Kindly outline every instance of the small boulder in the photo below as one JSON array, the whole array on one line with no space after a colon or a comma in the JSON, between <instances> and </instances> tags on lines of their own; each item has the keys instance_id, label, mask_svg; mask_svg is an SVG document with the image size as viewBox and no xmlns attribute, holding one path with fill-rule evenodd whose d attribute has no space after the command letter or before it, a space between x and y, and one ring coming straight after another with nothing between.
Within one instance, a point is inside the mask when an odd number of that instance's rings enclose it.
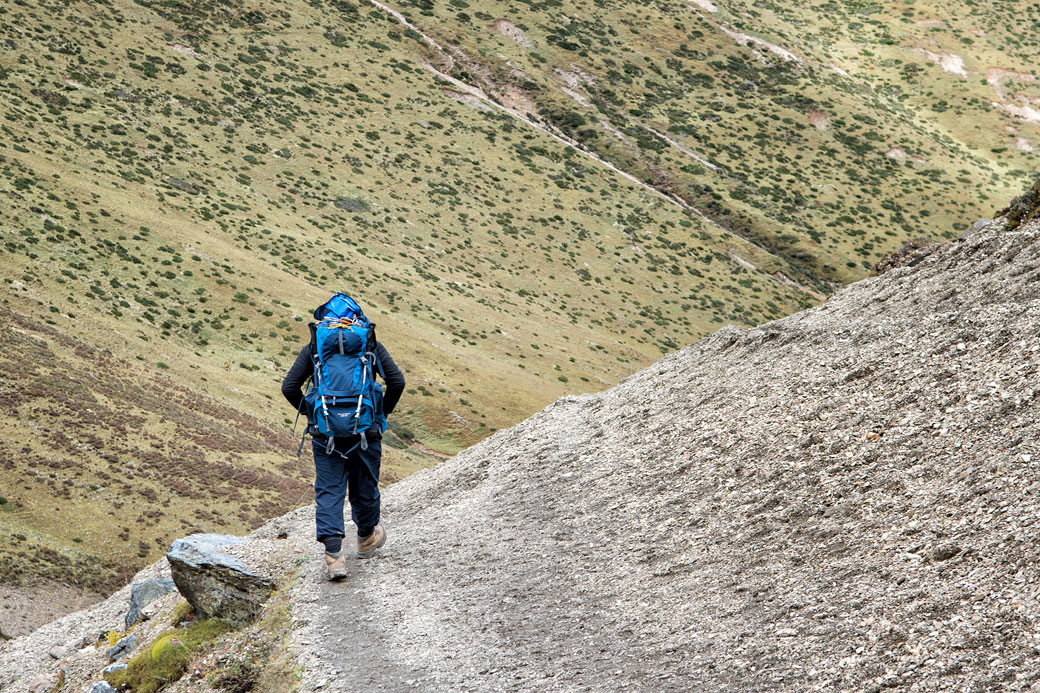
<instances>
[{"instance_id":1,"label":"small boulder","mask_svg":"<svg viewBox=\"0 0 1040 693\"><path fill-rule=\"evenodd\" d=\"M129 635L120 640L114 645L110 647L105 651L110 661L114 661L128 654L134 647L137 643L137 639L135 635Z\"/></svg>"},{"instance_id":2,"label":"small boulder","mask_svg":"<svg viewBox=\"0 0 1040 693\"><path fill-rule=\"evenodd\" d=\"M125 619L125 626L127 630L132 626L145 619L142 609L156 600L175 589L174 581L168 578L152 578L133 584L131 590L130 607Z\"/></svg>"},{"instance_id":3,"label":"small boulder","mask_svg":"<svg viewBox=\"0 0 1040 693\"><path fill-rule=\"evenodd\" d=\"M107 681L98 681L89 689L88 693L118 693L117 689L113 688Z\"/></svg>"},{"instance_id":4,"label":"small boulder","mask_svg":"<svg viewBox=\"0 0 1040 693\"><path fill-rule=\"evenodd\" d=\"M48 653L53 659L58 660L62 659L67 656L69 652L69 648L65 646L60 645L56 645L49 650Z\"/></svg>"},{"instance_id":5,"label":"small boulder","mask_svg":"<svg viewBox=\"0 0 1040 693\"><path fill-rule=\"evenodd\" d=\"M102 674L107 676L108 674L128 668L126 663L116 663L110 665L106 667L102 670Z\"/></svg>"},{"instance_id":6,"label":"small boulder","mask_svg":"<svg viewBox=\"0 0 1040 693\"><path fill-rule=\"evenodd\" d=\"M142 621L146 621L152 618L158 613L159 609L159 605L155 603L147 605L141 609L140 617Z\"/></svg>"},{"instance_id":7,"label":"small boulder","mask_svg":"<svg viewBox=\"0 0 1040 693\"><path fill-rule=\"evenodd\" d=\"M935 548L932 553L933 559L937 561L944 561L949 560L961 553L962 549L957 543L952 542L948 542L940 545Z\"/></svg>"},{"instance_id":8,"label":"small boulder","mask_svg":"<svg viewBox=\"0 0 1040 693\"><path fill-rule=\"evenodd\" d=\"M172 570L173 581L180 592L193 606L197 618L203 619L219 617L235 625L242 625L254 621L276 586L273 580L250 569L239 559L221 551L226 548L247 541L242 538L212 534L197 534L175 541L167 554Z\"/></svg>"}]
</instances>

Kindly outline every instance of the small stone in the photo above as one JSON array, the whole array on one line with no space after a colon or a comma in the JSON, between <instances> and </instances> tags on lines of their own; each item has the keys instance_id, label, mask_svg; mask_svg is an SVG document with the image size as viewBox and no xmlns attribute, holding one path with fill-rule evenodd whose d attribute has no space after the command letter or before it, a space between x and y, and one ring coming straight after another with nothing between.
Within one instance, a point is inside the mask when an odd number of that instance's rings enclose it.
<instances>
[{"instance_id":1,"label":"small stone","mask_svg":"<svg viewBox=\"0 0 1040 693\"><path fill-rule=\"evenodd\" d=\"M798 631L793 628L781 628L776 631L776 635L779 637L794 637L798 635Z\"/></svg>"},{"instance_id":2,"label":"small stone","mask_svg":"<svg viewBox=\"0 0 1040 693\"><path fill-rule=\"evenodd\" d=\"M118 671L123 670L127 668L127 664L121 662L119 663L111 664L103 669L102 672L105 675Z\"/></svg>"},{"instance_id":3,"label":"small stone","mask_svg":"<svg viewBox=\"0 0 1040 693\"><path fill-rule=\"evenodd\" d=\"M942 544L934 549L932 555L933 559L937 561L943 561L951 559L960 553L962 549L958 544L951 542Z\"/></svg>"},{"instance_id":4,"label":"small stone","mask_svg":"<svg viewBox=\"0 0 1040 693\"><path fill-rule=\"evenodd\" d=\"M60 645L56 645L49 650L48 653L53 659L59 660L67 656L69 652L68 648Z\"/></svg>"}]
</instances>

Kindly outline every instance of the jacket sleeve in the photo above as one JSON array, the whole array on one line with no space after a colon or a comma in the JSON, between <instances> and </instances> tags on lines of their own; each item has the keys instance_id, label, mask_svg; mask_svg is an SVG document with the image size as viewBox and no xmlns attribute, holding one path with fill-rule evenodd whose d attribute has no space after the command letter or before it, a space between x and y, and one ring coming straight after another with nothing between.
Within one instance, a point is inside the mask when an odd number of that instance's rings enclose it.
<instances>
[{"instance_id":1,"label":"jacket sleeve","mask_svg":"<svg viewBox=\"0 0 1040 693\"><path fill-rule=\"evenodd\" d=\"M281 393L295 409L299 410L303 397L302 388L313 373L313 364L310 351L310 344L303 346L296 360L285 376L281 386Z\"/></svg>"},{"instance_id":2,"label":"jacket sleeve","mask_svg":"<svg viewBox=\"0 0 1040 693\"><path fill-rule=\"evenodd\" d=\"M377 341L376 350L376 356L382 368L383 376L386 386L383 399L383 405L384 413L388 416L392 413L405 388L405 379L403 374L381 342Z\"/></svg>"}]
</instances>

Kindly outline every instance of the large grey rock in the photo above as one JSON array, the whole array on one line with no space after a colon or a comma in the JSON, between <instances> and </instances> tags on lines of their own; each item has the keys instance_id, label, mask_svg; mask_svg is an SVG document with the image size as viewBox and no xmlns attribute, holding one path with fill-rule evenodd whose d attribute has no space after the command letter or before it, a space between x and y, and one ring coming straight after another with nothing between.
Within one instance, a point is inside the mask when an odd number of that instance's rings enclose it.
<instances>
[{"instance_id":1,"label":"large grey rock","mask_svg":"<svg viewBox=\"0 0 1040 693\"><path fill-rule=\"evenodd\" d=\"M201 619L219 617L238 626L255 620L262 606L275 587L274 581L250 569L239 559L221 551L227 547L244 542L244 538L212 534L197 534L175 541L167 554L172 570L173 581L180 592L195 608L196 617Z\"/></svg>"},{"instance_id":2,"label":"large grey rock","mask_svg":"<svg viewBox=\"0 0 1040 693\"><path fill-rule=\"evenodd\" d=\"M125 618L125 626L127 630L134 625L144 619L141 612L144 607L175 589L174 581L168 578L151 578L132 585L129 611Z\"/></svg>"}]
</instances>

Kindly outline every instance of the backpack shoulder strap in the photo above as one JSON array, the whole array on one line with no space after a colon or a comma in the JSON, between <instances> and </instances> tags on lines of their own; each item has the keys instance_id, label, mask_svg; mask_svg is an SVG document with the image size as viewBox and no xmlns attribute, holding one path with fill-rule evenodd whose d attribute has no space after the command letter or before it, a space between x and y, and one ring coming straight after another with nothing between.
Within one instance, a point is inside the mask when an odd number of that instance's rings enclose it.
<instances>
[{"instance_id":1,"label":"backpack shoulder strap","mask_svg":"<svg viewBox=\"0 0 1040 693\"><path fill-rule=\"evenodd\" d=\"M369 339L371 343L371 348L369 349L373 354L374 359L377 371L380 377L385 381L385 377L382 365L378 355L378 341L376 337L375 328L376 327L375 323L370 323L370 328Z\"/></svg>"},{"instance_id":2,"label":"backpack shoulder strap","mask_svg":"<svg viewBox=\"0 0 1040 693\"><path fill-rule=\"evenodd\" d=\"M308 326L310 337L309 347L312 361L316 368L320 361L317 346L317 338L316 336L317 324L311 321Z\"/></svg>"}]
</instances>

